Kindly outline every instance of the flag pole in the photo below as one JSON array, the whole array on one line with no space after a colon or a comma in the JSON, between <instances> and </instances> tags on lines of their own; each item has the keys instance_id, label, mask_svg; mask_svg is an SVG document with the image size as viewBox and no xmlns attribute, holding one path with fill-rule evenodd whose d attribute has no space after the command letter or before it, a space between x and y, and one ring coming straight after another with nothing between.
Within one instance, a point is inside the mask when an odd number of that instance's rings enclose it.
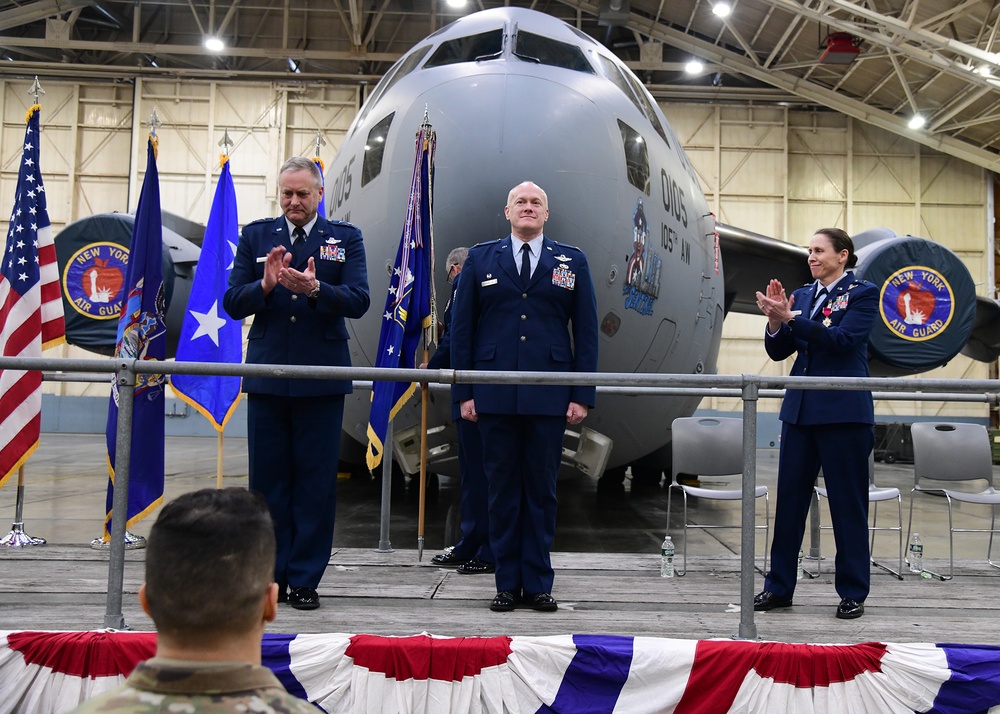
<instances>
[{"instance_id":1,"label":"flag pole","mask_svg":"<svg viewBox=\"0 0 1000 714\"><path fill-rule=\"evenodd\" d=\"M223 485L223 467L224 445L224 430L218 430L217 447L217 474L216 485L217 489L222 489Z\"/></svg>"},{"instance_id":2,"label":"flag pole","mask_svg":"<svg viewBox=\"0 0 1000 714\"><path fill-rule=\"evenodd\" d=\"M11 531L0 540L0 547L11 548L46 544L46 539L33 537L24 532L23 527L24 477L25 468L23 464L18 468L15 514L15 520L12 525Z\"/></svg>"},{"instance_id":3,"label":"flag pole","mask_svg":"<svg viewBox=\"0 0 1000 714\"><path fill-rule=\"evenodd\" d=\"M420 447L420 472L417 543L418 557L418 562L422 560L424 541L425 511L427 477L426 470L427 442L428 416L428 400L429 388L427 382L421 382L421 424ZM429 359L429 350L425 340L422 364L426 364Z\"/></svg>"}]
</instances>

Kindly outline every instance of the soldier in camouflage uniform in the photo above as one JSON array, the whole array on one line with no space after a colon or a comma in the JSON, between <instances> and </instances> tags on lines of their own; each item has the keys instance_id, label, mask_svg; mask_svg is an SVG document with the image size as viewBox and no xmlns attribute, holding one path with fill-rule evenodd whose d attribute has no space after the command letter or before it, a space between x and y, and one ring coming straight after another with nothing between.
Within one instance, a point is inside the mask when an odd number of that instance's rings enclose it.
<instances>
[{"instance_id":1,"label":"soldier in camouflage uniform","mask_svg":"<svg viewBox=\"0 0 1000 714\"><path fill-rule=\"evenodd\" d=\"M146 556L146 581L139 590L140 603L158 628L157 656L139 664L120 688L87 701L75 710L76 714L110 713L149 714L156 712L196 712L200 714L222 714L254 712L281 714L320 712L316 707L288 693L273 672L261 666L261 641L266 625L276 617L278 586L273 580L276 545L273 526L265 501L257 494L240 488L206 489L182 495L163 508L149 535Z\"/></svg>"}]
</instances>

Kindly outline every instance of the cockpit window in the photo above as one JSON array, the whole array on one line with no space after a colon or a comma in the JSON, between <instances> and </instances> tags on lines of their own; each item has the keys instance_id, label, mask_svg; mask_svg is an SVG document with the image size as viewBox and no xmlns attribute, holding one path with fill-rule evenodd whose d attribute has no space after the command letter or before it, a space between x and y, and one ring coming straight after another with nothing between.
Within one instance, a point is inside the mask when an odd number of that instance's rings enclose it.
<instances>
[{"instance_id":1,"label":"cockpit window","mask_svg":"<svg viewBox=\"0 0 1000 714\"><path fill-rule=\"evenodd\" d=\"M362 170L361 187L365 186L371 181L378 177L381 171L386 141L388 136L389 129L394 117L393 112L380 121L370 130L366 143Z\"/></svg>"},{"instance_id":2,"label":"cockpit window","mask_svg":"<svg viewBox=\"0 0 1000 714\"><path fill-rule=\"evenodd\" d=\"M518 29L514 40L513 55L523 60L566 69L594 74L594 70L579 47Z\"/></svg>"},{"instance_id":3,"label":"cockpit window","mask_svg":"<svg viewBox=\"0 0 1000 714\"><path fill-rule=\"evenodd\" d=\"M650 192L650 171L647 145L640 134L634 129L620 120L618 120L624 150L627 176L630 183L648 196Z\"/></svg>"},{"instance_id":4,"label":"cockpit window","mask_svg":"<svg viewBox=\"0 0 1000 714\"><path fill-rule=\"evenodd\" d=\"M465 62L472 62L499 57L503 51L503 41L504 37L503 28L491 31L448 41L441 44L423 67L427 68L436 67Z\"/></svg>"},{"instance_id":5,"label":"cockpit window","mask_svg":"<svg viewBox=\"0 0 1000 714\"><path fill-rule=\"evenodd\" d=\"M625 94L642 114L646 117L657 132L669 147L671 143L664 129L650 103L650 99L645 90L631 74L624 72L613 62L608 58L600 54L596 54L597 61L603 74Z\"/></svg>"},{"instance_id":6,"label":"cockpit window","mask_svg":"<svg viewBox=\"0 0 1000 714\"><path fill-rule=\"evenodd\" d=\"M428 53L431 45L417 49L401 59L394 65L390 69L374 89L354 124L355 129L363 124L372 110L381 98L398 80L412 72Z\"/></svg>"}]
</instances>

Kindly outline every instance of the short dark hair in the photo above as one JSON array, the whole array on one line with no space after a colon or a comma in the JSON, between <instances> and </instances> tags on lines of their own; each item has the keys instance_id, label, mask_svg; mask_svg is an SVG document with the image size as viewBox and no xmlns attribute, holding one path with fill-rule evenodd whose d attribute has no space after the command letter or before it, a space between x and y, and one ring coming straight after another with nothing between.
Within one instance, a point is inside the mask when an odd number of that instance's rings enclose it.
<instances>
[{"instance_id":1,"label":"short dark hair","mask_svg":"<svg viewBox=\"0 0 1000 714\"><path fill-rule=\"evenodd\" d=\"M857 256L855 252L853 241L847 232L838 228L822 228L815 231L815 235L821 234L827 236L830 240L835 252L839 253L844 250L848 250L848 256L846 266L849 269L855 267L857 263Z\"/></svg>"},{"instance_id":2,"label":"short dark hair","mask_svg":"<svg viewBox=\"0 0 1000 714\"><path fill-rule=\"evenodd\" d=\"M279 171L279 185L281 175L287 172L304 170L310 172L314 179L316 188L320 188L323 184L323 177L319 168L314 161L305 157L290 157L282 166Z\"/></svg>"},{"instance_id":3,"label":"short dark hair","mask_svg":"<svg viewBox=\"0 0 1000 714\"><path fill-rule=\"evenodd\" d=\"M164 506L151 529L146 550L146 597L150 613L158 631L188 642L209 642L226 635L244 634L259 623L261 601L273 581L276 549L274 529L267 505L260 494L236 487L221 489L204 489L184 494Z\"/></svg>"}]
</instances>

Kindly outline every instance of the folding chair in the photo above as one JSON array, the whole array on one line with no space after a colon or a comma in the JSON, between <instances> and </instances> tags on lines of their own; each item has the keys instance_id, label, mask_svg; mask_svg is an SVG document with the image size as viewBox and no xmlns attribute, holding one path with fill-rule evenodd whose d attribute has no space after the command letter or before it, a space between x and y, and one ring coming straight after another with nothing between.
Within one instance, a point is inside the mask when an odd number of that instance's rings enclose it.
<instances>
[{"instance_id":1,"label":"folding chair","mask_svg":"<svg viewBox=\"0 0 1000 714\"><path fill-rule=\"evenodd\" d=\"M871 564L889 573L902 580L903 549L901 493L899 489L894 487L877 487L874 480L874 451L869 455L869 486L868 499L870 504L875 504L872 513L872 522L868 529L871 535L870 553L874 553L875 538L878 531L897 531L899 540L898 551L898 569L894 570L870 557ZM879 503L896 499L898 515L897 526L889 527L877 525ZM828 498L828 493L826 487L816 486L815 491L818 505L823 498ZM816 574L820 575L822 558L821 556L817 558ZM832 529L832 526L823 526L819 524L820 529Z\"/></svg>"},{"instance_id":2,"label":"folding chair","mask_svg":"<svg viewBox=\"0 0 1000 714\"><path fill-rule=\"evenodd\" d=\"M676 571L680 577L687 572L688 528L712 529L719 528L741 528L741 525L703 525L688 522L688 496L709 500L742 501L742 490L705 487L713 479L704 477L728 476L727 483L734 477L741 482L743 470L743 420L739 418L709 417L684 417L675 419L672 424L672 480L668 490L667 528L669 533L670 509L673 489L678 489L682 492L684 501L683 522L684 529L683 568ZM765 524L754 528L765 530L764 557L764 572L767 566L767 542L769 535L769 519L768 490L766 486L756 486L754 498L764 498L765 508ZM699 476L702 486L695 486L678 483L678 473Z\"/></svg>"},{"instance_id":3,"label":"folding chair","mask_svg":"<svg viewBox=\"0 0 1000 714\"><path fill-rule=\"evenodd\" d=\"M992 453L987 430L981 424L934 422L918 422L911 426L914 455L914 485L911 491L910 513L906 541L909 542L913 517L913 494L919 492L943 493L948 503L950 564L948 577L925 571L942 580L951 580L954 574L954 533L990 533L987 562L991 567L1000 568L991 558L993 536L997 531L995 527L996 507L1000 502L1000 493L993 488ZM974 504L990 505L991 511L990 528L955 528L953 521L953 501ZM985 481L986 489L977 492L945 488L926 484L927 481L955 483L978 481Z\"/></svg>"}]
</instances>

